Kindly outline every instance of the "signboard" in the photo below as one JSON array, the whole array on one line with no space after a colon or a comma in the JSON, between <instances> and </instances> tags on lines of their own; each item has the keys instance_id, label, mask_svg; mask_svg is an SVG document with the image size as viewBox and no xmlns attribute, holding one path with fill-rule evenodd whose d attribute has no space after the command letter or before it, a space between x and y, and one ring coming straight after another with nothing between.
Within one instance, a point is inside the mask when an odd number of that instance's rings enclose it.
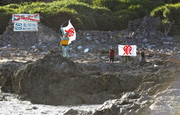
<instances>
[{"instance_id":1,"label":"signboard","mask_svg":"<svg viewBox=\"0 0 180 115\"><path fill-rule=\"evenodd\" d=\"M40 17L39 14L13 14L12 17L12 21L14 24L14 31L38 31L38 22L40 21Z\"/></svg>"},{"instance_id":2,"label":"signboard","mask_svg":"<svg viewBox=\"0 0 180 115\"><path fill-rule=\"evenodd\" d=\"M28 21L33 22L31 21L35 22L39 22L40 20L39 14L13 14L12 17L12 21L13 23L19 21L25 21L28 22L26 21L30 22Z\"/></svg>"},{"instance_id":3,"label":"signboard","mask_svg":"<svg viewBox=\"0 0 180 115\"><path fill-rule=\"evenodd\" d=\"M118 45L118 54L121 56L136 56L137 54L136 55L137 47L136 45Z\"/></svg>"},{"instance_id":4,"label":"signboard","mask_svg":"<svg viewBox=\"0 0 180 115\"><path fill-rule=\"evenodd\" d=\"M22 21L24 22L17 21L19 22L14 22L14 31L38 31L38 23L36 22L26 22Z\"/></svg>"}]
</instances>

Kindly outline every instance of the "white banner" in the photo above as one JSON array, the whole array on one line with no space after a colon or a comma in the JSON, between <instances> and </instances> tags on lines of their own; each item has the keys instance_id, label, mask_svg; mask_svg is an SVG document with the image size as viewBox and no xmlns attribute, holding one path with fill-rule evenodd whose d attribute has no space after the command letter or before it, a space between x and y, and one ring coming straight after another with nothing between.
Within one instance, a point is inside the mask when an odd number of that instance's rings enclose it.
<instances>
[{"instance_id":1,"label":"white banner","mask_svg":"<svg viewBox=\"0 0 180 115\"><path fill-rule=\"evenodd\" d=\"M69 41L68 43L69 45L72 41L76 40L76 32L73 26L70 21L69 19L68 26L61 28L63 32L64 30L64 33L68 33Z\"/></svg>"},{"instance_id":2,"label":"white banner","mask_svg":"<svg viewBox=\"0 0 180 115\"><path fill-rule=\"evenodd\" d=\"M17 21L19 22L14 22L14 31L38 31L38 23L36 22L23 22L25 21L21 22Z\"/></svg>"},{"instance_id":3,"label":"white banner","mask_svg":"<svg viewBox=\"0 0 180 115\"><path fill-rule=\"evenodd\" d=\"M12 22L15 23L13 22L22 21L20 22L25 21L28 22L26 21L31 22L39 22L40 21L40 17L39 14L13 14L12 17Z\"/></svg>"},{"instance_id":4,"label":"white banner","mask_svg":"<svg viewBox=\"0 0 180 115\"><path fill-rule=\"evenodd\" d=\"M136 56L137 54L136 55L137 47L136 45L118 45L118 54L121 56Z\"/></svg>"}]
</instances>

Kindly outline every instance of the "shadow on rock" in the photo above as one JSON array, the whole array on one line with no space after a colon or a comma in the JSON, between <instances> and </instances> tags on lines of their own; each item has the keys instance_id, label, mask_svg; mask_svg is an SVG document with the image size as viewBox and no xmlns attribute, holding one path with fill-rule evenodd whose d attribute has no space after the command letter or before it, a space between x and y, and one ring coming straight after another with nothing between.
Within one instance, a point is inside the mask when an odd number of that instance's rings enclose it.
<instances>
[{"instance_id":1,"label":"shadow on rock","mask_svg":"<svg viewBox=\"0 0 180 115\"><path fill-rule=\"evenodd\" d=\"M106 100L113 96L106 95L106 93L99 93L105 90L105 86L95 81L97 79L95 79L89 75L84 73L81 68L77 66L74 62L67 58L62 57L59 52L54 50L55 51L52 51L42 59L38 60L37 61L23 66L14 74L13 79L13 87L16 93L19 94L22 99L26 99L31 101L33 103L49 104L56 105L61 105L86 104L101 103Z\"/></svg>"},{"instance_id":2,"label":"shadow on rock","mask_svg":"<svg viewBox=\"0 0 180 115\"><path fill-rule=\"evenodd\" d=\"M0 66L0 86L2 86L1 90L4 92L13 92L12 85L12 79L11 79L15 71L21 66L22 66L23 63L21 62L9 61L11 62L1 63Z\"/></svg>"}]
</instances>

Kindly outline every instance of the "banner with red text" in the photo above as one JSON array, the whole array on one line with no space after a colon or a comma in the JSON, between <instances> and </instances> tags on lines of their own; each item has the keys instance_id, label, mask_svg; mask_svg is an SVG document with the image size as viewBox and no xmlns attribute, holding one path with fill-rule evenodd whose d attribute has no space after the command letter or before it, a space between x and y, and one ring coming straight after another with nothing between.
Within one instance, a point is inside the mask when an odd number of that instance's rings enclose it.
<instances>
[{"instance_id":1,"label":"banner with red text","mask_svg":"<svg viewBox=\"0 0 180 115\"><path fill-rule=\"evenodd\" d=\"M137 54L136 55L137 47L136 45L118 45L118 54L121 56L136 56Z\"/></svg>"},{"instance_id":2,"label":"banner with red text","mask_svg":"<svg viewBox=\"0 0 180 115\"><path fill-rule=\"evenodd\" d=\"M25 21L28 22L26 21L31 22L39 22L40 20L40 15L38 14L12 14L12 21L13 23L18 21L22 21L20 22Z\"/></svg>"},{"instance_id":3,"label":"banner with red text","mask_svg":"<svg viewBox=\"0 0 180 115\"><path fill-rule=\"evenodd\" d=\"M73 26L70 21L69 19L68 24L69 25L60 29L64 32L62 33L68 33L69 40L68 44L69 44L73 41L76 40L76 32Z\"/></svg>"}]
</instances>

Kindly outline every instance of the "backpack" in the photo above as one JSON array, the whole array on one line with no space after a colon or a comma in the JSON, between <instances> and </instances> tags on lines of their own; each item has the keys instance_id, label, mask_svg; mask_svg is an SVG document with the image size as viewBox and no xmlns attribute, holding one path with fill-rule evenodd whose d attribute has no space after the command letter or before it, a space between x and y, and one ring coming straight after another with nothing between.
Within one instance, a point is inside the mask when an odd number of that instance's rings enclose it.
<instances>
[{"instance_id":1,"label":"backpack","mask_svg":"<svg viewBox=\"0 0 180 115\"><path fill-rule=\"evenodd\" d=\"M64 46L68 45L69 40L61 40L60 43L60 45Z\"/></svg>"},{"instance_id":2,"label":"backpack","mask_svg":"<svg viewBox=\"0 0 180 115\"><path fill-rule=\"evenodd\" d=\"M67 46L69 41L69 38L67 37L65 38L61 37L60 45L65 46Z\"/></svg>"}]
</instances>

